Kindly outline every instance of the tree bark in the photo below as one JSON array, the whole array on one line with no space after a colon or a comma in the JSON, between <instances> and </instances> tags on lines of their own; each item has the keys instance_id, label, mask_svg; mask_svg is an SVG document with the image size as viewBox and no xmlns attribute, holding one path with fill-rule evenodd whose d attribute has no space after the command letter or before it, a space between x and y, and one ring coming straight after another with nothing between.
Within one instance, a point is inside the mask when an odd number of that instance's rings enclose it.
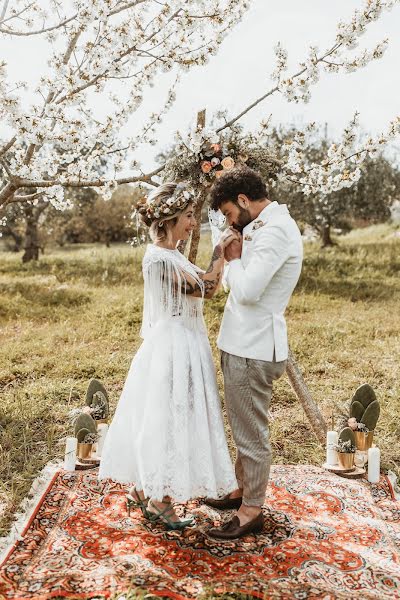
<instances>
[{"instance_id":1,"label":"tree bark","mask_svg":"<svg viewBox=\"0 0 400 600\"><path fill-rule=\"evenodd\" d=\"M289 352L287 367L287 373L290 383L302 405L307 417L316 436L322 445L326 443L326 436L327 426L324 418L318 407L314 401L308 389L301 372L290 349Z\"/></svg>"},{"instance_id":2,"label":"tree bark","mask_svg":"<svg viewBox=\"0 0 400 600\"><path fill-rule=\"evenodd\" d=\"M25 231L24 252L21 262L26 263L33 260L36 261L39 259L39 251L40 247L38 235L38 223L39 213L31 206L25 206L26 227Z\"/></svg>"},{"instance_id":3,"label":"tree bark","mask_svg":"<svg viewBox=\"0 0 400 600\"><path fill-rule=\"evenodd\" d=\"M177 248L183 255L185 252L187 244L187 240L180 240L178 244Z\"/></svg>"},{"instance_id":4,"label":"tree bark","mask_svg":"<svg viewBox=\"0 0 400 600\"><path fill-rule=\"evenodd\" d=\"M21 235L20 235L9 226L7 224L4 230L5 231L5 235L13 239L14 244L12 248L11 249L12 252L18 252L20 251L22 247L23 239Z\"/></svg>"},{"instance_id":5,"label":"tree bark","mask_svg":"<svg viewBox=\"0 0 400 600\"><path fill-rule=\"evenodd\" d=\"M323 248L333 246L337 244L332 240L330 232L331 228L330 224L324 224L320 229L320 234Z\"/></svg>"},{"instance_id":6,"label":"tree bark","mask_svg":"<svg viewBox=\"0 0 400 600\"><path fill-rule=\"evenodd\" d=\"M195 217L197 222L195 229L193 231L191 239L189 254L188 258L190 262L195 263L197 256L198 249L199 245L201 225L202 209L206 198L205 194L201 194L198 201L196 205L195 213Z\"/></svg>"}]
</instances>

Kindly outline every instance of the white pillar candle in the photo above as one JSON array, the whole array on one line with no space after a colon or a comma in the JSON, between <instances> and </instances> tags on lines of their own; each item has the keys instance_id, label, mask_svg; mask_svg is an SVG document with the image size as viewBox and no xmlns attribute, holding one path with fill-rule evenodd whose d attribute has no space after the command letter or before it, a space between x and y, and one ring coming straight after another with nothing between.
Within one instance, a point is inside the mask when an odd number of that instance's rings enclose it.
<instances>
[{"instance_id":1,"label":"white pillar candle","mask_svg":"<svg viewBox=\"0 0 400 600\"><path fill-rule=\"evenodd\" d=\"M326 446L326 464L330 466L334 466L338 464L337 452L334 447L338 442L338 433L335 431L327 431Z\"/></svg>"},{"instance_id":2,"label":"white pillar candle","mask_svg":"<svg viewBox=\"0 0 400 600\"><path fill-rule=\"evenodd\" d=\"M97 451L96 453L98 457L101 457L102 452L106 436L108 429L108 425L104 423L102 423L98 425L98 436L97 447Z\"/></svg>"},{"instance_id":3,"label":"white pillar candle","mask_svg":"<svg viewBox=\"0 0 400 600\"><path fill-rule=\"evenodd\" d=\"M74 471L76 464L77 442L77 438L73 437L66 437L66 444L64 462L64 469L67 471Z\"/></svg>"},{"instance_id":4,"label":"white pillar candle","mask_svg":"<svg viewBox=\"0 0 400 600\"><path fill-rule=\"evenodd\" d=\"M378 483L380 478L380 451L378 447L371 447L368 451L368 481L371 483Z\"/></svg>"}]
</instances>

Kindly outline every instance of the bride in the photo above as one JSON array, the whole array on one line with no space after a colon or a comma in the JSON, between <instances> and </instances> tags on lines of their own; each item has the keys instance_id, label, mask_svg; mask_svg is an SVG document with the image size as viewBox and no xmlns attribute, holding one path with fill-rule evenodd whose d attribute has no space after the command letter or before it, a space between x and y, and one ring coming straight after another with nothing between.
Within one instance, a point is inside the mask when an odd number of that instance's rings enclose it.
<instances>
[{"instance_id":1,"label":"bride","mask_svg":"<svg viewBox=\"0 0 400 600\"><path fill-rule=\"evenodd\" d=\"M214 366L206 328L203 317L203 298L212 298L222 278L225 247L238 237L231 229L224 233L215 249L206 273L191 263L176 247L179 241L188 239L196 223L194 216L195 196L184 184L166 183L157 188L137 209L142 221L147 226L153 243L148 245L143 261L144 291L144 307L141 334L143 342L133 360L104 445L98 479L110 478L121 483L134 483L127 496L127 509L129 514L132 507L140 507L145 518L151 521L161 520L168 529L182 529L194 523L192 519L180 520L173 507L173 501L182 503L199 496L217 497L225 495L238 488L226 441Z\"/></svg>"}]
</instances>

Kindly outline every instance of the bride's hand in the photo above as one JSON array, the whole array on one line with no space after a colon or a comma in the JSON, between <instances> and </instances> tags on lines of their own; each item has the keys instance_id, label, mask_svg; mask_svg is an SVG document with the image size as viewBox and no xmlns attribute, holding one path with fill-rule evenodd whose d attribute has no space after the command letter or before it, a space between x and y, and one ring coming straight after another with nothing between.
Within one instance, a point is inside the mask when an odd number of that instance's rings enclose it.
<instances>
[{"instance_id":1,"label":"bride's hand","mask_svg":"<svg viewBox=\"0 0 400 600\"><path fill-rule=\"evenodd\" d=\"M230 244L234 241L236 241L240 242L241 238L240 233L233 229L229 228L224 231L221 237L219 242L223 248L224 249Z\"/></svg>"}]
</instances>

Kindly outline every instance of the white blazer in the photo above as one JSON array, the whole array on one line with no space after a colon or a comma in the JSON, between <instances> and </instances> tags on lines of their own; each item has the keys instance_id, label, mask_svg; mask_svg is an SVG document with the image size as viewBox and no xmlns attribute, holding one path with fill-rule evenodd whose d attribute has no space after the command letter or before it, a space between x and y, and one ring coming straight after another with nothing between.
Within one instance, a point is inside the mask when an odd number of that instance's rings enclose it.
<instances>
[{"instance_id":1,"label":"white blazer","mask_svg":"<svg viewBox=\"0 0 400 600\"><path fill-rule=\"evenodd\" d=\"M273 361L274 349L276 361L282 361L288 358L287 331L284 312L301 273L303 250L301 234L297 225L290 215L286 205L273 202L266 207L255 220L246 226L243 231L243 247L241 259L233 259L225 269L224 282L231 290L226 304L217 343L220 349L236 356L267 361Z\"/></svg>"}]
</instances>

